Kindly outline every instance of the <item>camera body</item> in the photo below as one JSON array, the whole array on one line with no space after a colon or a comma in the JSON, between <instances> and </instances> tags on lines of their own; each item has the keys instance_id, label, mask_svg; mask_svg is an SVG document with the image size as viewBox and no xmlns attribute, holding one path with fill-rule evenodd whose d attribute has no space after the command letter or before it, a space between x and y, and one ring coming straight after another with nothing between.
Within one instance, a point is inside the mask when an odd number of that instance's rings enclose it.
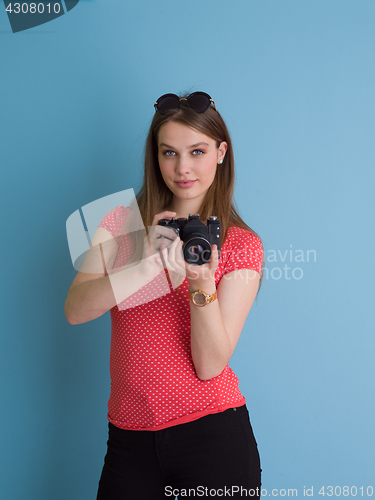
<instances>
[{"instance_id":1,"label":"camera body","mask_svg":"<svg viewBox=\"0 0 375 500\"><path fill-rule=\"evenodd\" d=\"M216 216L212 216L207 219L207 225L200 221L198 213L194 215L189 215L189 219L183 218L161 219L158 224L173 229L180 238L183 244L183 255L186 262L195 265L202 265L208 262L211 256L211 246L216 243L220 260L220 254L221 246L220 242L221 232L221 224L219 220Z\"/></svg>"}]
</instances>

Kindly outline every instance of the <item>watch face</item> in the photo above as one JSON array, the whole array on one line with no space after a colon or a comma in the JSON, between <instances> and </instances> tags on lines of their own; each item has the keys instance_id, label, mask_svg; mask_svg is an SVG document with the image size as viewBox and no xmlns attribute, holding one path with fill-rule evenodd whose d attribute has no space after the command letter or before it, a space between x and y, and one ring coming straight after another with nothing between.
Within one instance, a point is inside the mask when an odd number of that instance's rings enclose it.
<instances>
[{"instance_id":1,"label":"watch face","mask_svg":"<svg viewBox=\"0 0 375 500\"><path fill-rule=\"evenodd\" d=\"M206 304L206 296L201 293L196 293L193 297L193 301L196 305L201 306Z\"/></svg>"}]
</instances>

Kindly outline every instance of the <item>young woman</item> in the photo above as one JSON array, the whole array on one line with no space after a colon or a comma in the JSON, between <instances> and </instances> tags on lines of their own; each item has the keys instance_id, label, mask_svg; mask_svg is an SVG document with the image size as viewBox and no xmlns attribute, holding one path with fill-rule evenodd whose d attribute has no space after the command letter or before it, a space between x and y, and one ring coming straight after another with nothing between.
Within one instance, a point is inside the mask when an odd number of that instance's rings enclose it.
<instances>
[{"instance_id":1,"label":"young woman","mask_svg":"<svg viewBox=\"0 0 375 500\"><path fill-rule=\"evenodd\" d=\"M144 183L133 208L118 207L104 217L93 239L92 246L101 249L91 260L102 263L102 269L78 271L69 291L65 307L67 319L72 325L89 321L110 310L112 322L111 351L111 391L108 407L109 433L108 448L99 485L97 500L158 500L169 498L228 496L260 496L261 473L259 456L244 398L238 387L238 379L228 364L259 288L262 271L263 249L259 237L242 221L233 204L234 162L230 137L224 122L210 96L201 91L182 97L167 93L158 99L146 144ZM221 251L219 259L218 246L213 243L209 259L202 265L188 264L183 257L184 242L169 228L158 224L161 219L188 218L190 214L198 214L204 223L213 215L221 221ZM144 225L150 229L145 239L136 231L130 231L132 218L139 208Z\"/></svg>"}]
</instances>

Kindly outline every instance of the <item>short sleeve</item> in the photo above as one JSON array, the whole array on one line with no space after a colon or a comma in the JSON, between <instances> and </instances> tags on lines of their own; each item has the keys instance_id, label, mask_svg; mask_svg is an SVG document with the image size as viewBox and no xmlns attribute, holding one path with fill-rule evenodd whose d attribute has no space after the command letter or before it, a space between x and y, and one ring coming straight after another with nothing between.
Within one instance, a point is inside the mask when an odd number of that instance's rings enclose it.
<instances>
[{"instance_id":1,"label":"short sleeve","mask_svg":"<svg viewBox=\"0 0 375 500\"><path fill-rule=\"evenodd\" d=\"M111 235L115 238L119 236L124 233L124 227L125 221L130 212L129 208L122 206L117 206L115 209L107 213L104 217L100 223L98 227L102 227L111 233Z\"/></svg>"},{"instance_id":2,"label":"short sleeve","mask_svg":"<svg viewBox=\"0 0 375 500\"><path fill-rule=\"evenodd\" d=\"M113 273L130 261L135 248L127 228L129 221L131 212L128 207L118 206L115 209L107 213L100 223L98 227L101 227L107 230L116 240L119 247L115 262L112 268L108 269L108 273Z\"/></svg>"},{"instance_id":3,"label":"short sleeve","mask_svg":"<svg viewBox=\"0 0 375 500\"><path fill-rule=\"evenodd\" d=\"M256 234L244 229L236 227L229 227L227 235L225 265L223 271L223 275L238 269L251 269L256 271L261 274L262 263L263 259L263 246L261 240Z\"/></svg>"}]
</instances>

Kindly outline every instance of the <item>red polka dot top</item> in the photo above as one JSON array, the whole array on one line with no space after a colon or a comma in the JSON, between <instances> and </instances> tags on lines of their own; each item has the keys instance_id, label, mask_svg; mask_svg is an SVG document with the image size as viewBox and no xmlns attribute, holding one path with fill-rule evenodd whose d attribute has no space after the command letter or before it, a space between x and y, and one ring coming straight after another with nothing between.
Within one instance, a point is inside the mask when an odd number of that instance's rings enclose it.
<instances>
[{"instance_id":1,"label":"red polka dot top","mask_svg":"<svg viewBox=\"0 0 375 500\"><path fill-rule=\"evenodd\" d=\"M190 347L190 309L187 278L176 290L170 287L164 269L152 282L110 310L112 323L110 358L111 391L108 403L108 420L119 428L133 430L158 430L195 420L209 414L221 412L229 408L241 406L247 402L238 387L238 379L228 364L219 375L209 380L200 380L195 373ZM216 287L224 275L238 269L253 269L260 273L262 264L263 250L260 239L249 231L236 227L229 227L221 253L221 257L215 275ZM99 225L111 233L113 237L117 237L130 210L119 205L104 217ZM131 240L128 234L120 245L114 268L123 267L132 252Z\"/></svg>"}]
</instances>

